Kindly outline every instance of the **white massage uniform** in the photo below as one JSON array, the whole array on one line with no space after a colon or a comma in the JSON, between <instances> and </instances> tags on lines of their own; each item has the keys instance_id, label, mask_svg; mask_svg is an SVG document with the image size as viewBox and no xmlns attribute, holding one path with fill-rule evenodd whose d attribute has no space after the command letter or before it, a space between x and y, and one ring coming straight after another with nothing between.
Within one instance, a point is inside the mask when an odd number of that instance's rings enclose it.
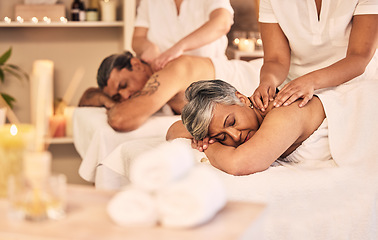
<instances>
[{"instance_id":1,"label":"white massage uniform","mask_svg":"<svg viewBox=\"0 0 378 240\"><path fill-rule=\"evenodd\" d=\"M241 60L228 60L216 58L211 58L213 64L215 69L215 79L219 79L227 82L234 86L237 90L243 94L248 97L252 95L256 88L258 87L260 79L259 80L260 70L263 62L262 58L250 61L249 62Z\"/></svg>"},{"instance_id":2,"label":"white massage uniform","mask_svg":"<svg viewBox=\"0 0 378 240\"><path fill-rule=\"evenodd\" d=\"M350 33L352 25L352 19L354 15L371 14L378 14L378 0L323 0L320 15L320 20L318 21L317 9L314 0L293 0L289 1L275 0L261 0L260 5L259 21L266 23L278 23L288 40L291 50L291 60L289 73L286 82L318 69L326 67L336 62L345 57L347 50ZM366 78L372 75L371 72L376 72L377 66L378 51L375 56L366 69L366 74L358 78Z\"/></svg>"},{"instance_id":3,"label":"white massage uniform","mask_svg":"<svg viewBox=\"0 0 378 240\"><path fill-rule=\"evenodd\" d=\"M134 25L136 27L143 27L148 28L147 38L152 42L158 46L161 52L165 51L183 38L197 29L209 20L210 13L216 9L223 8L227 10L231 13L232 21L234 12L232 8L229 0L183 0L180 7L180 13L178 16L176 6L173 0L141 0L137 10L137 14ZM185 54L207 57L211 57L226 58L225 51L229 41L225 35L211 43L191 51L185 52Z\"/></svg>"}]
</instances>

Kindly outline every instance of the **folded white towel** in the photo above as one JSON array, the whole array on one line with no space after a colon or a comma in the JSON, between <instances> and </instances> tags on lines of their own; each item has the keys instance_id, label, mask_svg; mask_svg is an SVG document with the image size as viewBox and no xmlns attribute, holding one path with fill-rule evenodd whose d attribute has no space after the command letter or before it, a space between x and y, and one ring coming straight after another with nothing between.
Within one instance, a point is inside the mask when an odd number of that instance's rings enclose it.
<instances>
[{"instance_id":1,"label":"folded white towel","mask_svg":"<svg viewBox=\"0 0 378 240\"><path fill-rule=\"evenodd\" d=\"M157 221L157 210L156 201L154 197L149 193L135 187L130 186L117 193L109 202L107 206L107 210L108 214L113 221L117 224L121 226L152 226L156 225Z\"/></svg>"},{"instance_id":2,"label":"folded white towel","mask_svg":"<svg viewBox=\"0 0 378 240\"><path fill-rule=\"evenodd\" d=\"M133 160L130 165L130 181L136 186L148 191L156 191L168 184L179 179L187 174L187 173L192 167L194 163L194 157L190 145L179 141L173 141L171 142L165 142L147 152L141 154Z\"/></svg>"},{"instance_id":3,"label":"folded white towel","mask_svg":"<svg viewBox=\"0 0 378 240\"><path fill-rule=\"evenodd\" d=\"M224 207L226 202L226 196L224 187L221 181L215 173L215 169L208 165L198 164L190 172L187 177L171 184L157 193L157 203L159 218L159 220L163 226L170 227L193 227L205 223L214 217L218 211Z\"/></svg>"}]
</instances>

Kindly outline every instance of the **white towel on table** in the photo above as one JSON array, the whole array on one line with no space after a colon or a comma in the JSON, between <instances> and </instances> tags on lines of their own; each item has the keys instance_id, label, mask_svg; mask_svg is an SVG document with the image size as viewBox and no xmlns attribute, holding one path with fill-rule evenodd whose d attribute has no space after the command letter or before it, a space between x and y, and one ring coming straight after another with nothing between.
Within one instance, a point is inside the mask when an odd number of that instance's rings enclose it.
<instances>
[{"instance_id":1,"label":"white towel on table","mask_svg":"<svg viewBox=\"0 0 378 240\"><path fill-rule=\"evenodd\" d=\"M226 196L224 186L216 174L211 166L201 164L197 164L190 172L189 175L181 180L171 184L157 193L157 202L159 218L162 226L171 227L193 227L205 223L214 217L218 211L224 207L226 203Z\"/></svg>"},{"instance_id":2,"label":"white towel on table","mask_svg":"<svg viewBox=\"0 0 378 240\"><path fill-rule=\"evenodd\" d=\"M157 221L157 211L155 198L151 194L133 186L130 186L117 193L110 201L107 206L107 210L108 214L115 223L121 226L152 226L156 225Z\"/></svg>"},{"instance_id":3,"label":"white towel on table","mask_svg":"<svg viewBox=\"0 0 378 240\"><path fill-rule=\"evenodd\" d=\"M80 176L87 181L94 182L96 178L96 168L119 146L128 141L139 139L160 138L164 142L167 130L174 122L180 119L180 115L167 115L155 114L148 119L144 124L134 131L126 132L118 132L111 128L107 121L106 108L88 107L80 107L75 110L73 117L73 132L74 144L76 149L83 160L80 165L79 172Z\"/></svg>"},{"instance_id":4,"label":"white towel on table","mask_svg":"<svg viewBox=\"0 0 378 240\"><path fill-rule=\"evenodd\" d=\"M192 167L194 163L194 158L192 150L188 144L178 141L174 141L172 142L165 142L153 149L137 156L130 164L130 181L136 186L149 191L155 191L174 181L179 179L187 174L187 173Z\"/></svg>"}]
</instances>

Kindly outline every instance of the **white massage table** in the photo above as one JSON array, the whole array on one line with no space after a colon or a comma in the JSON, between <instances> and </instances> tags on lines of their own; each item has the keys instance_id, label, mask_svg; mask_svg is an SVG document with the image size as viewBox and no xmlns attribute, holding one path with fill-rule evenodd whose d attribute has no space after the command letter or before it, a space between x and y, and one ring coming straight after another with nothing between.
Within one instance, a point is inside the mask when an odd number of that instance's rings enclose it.
<instances>
[{"instance_id":1,"label":"white massage table","mask_svg":"<svg viewBox=\"0 0 378 240\"><path fill-rule=\"evenodd\" d=\"M338 166L332 167L313 168L299 164L273 166L263 172L245 176L236 177L218 171L219 178L223 181L229 200L242 201L263 202L268 206L262 217L262 227L249 229L245 239L253 239L253 236L264 236L260 239L307 239L353 239L357 240L368 239L378 239L378 109L370 103L377 102L376 88L378 90L378 81L372 82L367 88L359 81L321 93L329 123L329 133L331 152ZM129 165L138 155L155 147L164 142L166 131L172 123L181 118L173 115L154 116L139 129L128 133L117 133L108 126L104 109L92 108L79 108L75 110L73 122L74 128L74 145L83 159L79 173L86 181L94 182L97 188L120 189L128 184ZM198 163L204 156L201 152L193 150Z\"/></svg>"}]
</instances>

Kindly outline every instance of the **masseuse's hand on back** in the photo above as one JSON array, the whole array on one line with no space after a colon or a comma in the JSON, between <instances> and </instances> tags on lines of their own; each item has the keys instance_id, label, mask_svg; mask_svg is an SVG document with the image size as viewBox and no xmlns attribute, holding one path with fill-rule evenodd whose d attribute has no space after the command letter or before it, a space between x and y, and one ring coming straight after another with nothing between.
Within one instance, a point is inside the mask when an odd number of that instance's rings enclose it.
<instances>
[{"instance_id":1,"label":"masseuse's hand on back","mask_svg":"<svg viewBox=\"0 0 378 240\"><path fill-rule=\"evenodd\" d=\"M261 83L250 98L254 106L264 112L267 108L269 104L269 102L274 100L276 92L276 87L274 83L266 81Z\"/></svg>"},{"instance_id":2,"label":"masseuse's hand on back","mask_svg":"<svg viewBox=\"0 0 378 240\"><path fill-rule=\"evenodd\" d=\"M301 102L299 103L299 107L303 107L304 106L312 99L314 92L314 83L312 79L310 73L309 75L305 75L289 82L279 91L275 99L273 104L275 107L286 106L287 106L299 99L302 98Z\"/></svg>"}]
</instances>

